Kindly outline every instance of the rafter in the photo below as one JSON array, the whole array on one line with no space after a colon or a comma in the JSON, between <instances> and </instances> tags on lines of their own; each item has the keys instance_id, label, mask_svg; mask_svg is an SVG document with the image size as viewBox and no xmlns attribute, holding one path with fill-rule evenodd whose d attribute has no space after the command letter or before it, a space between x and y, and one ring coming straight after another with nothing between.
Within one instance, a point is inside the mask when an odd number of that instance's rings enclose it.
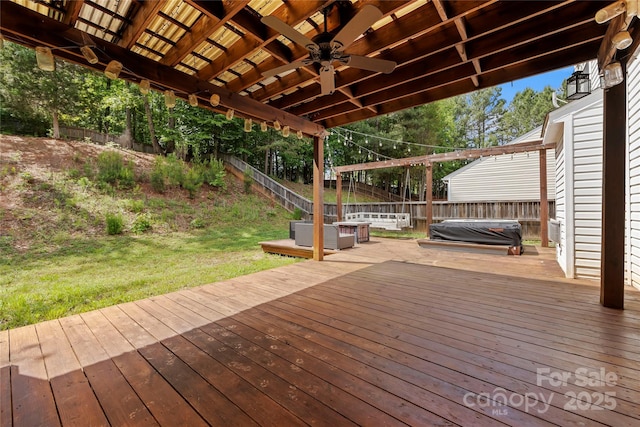
<instances>
[{"instance_id":1,"label":"rafter","mask_svg":"<svg viewBox=\"0 0 640 427\"><path fill-rule=\"evenodd\" d=\"M189 32L185 33L183 37L167 52L160 62L165 65L174 66L184 59L187 55L193 51L194 47L199 45L204 41L212 34L225 25L238 11L243 9L248 2L248 0L227 1L215 2L219 7L218 16L212 13L206 13L198 19ZM200 2L191 2L202 11ZM205 2L210 5L213 2ZM208 12L210 9L204 9Z\"/></svg>"},{"instance_id":2,"label":"rafter","mask_svg":"<svg viewBox=\"0 0 640 427\"><path fill-rule=\"evenodd\" d=\"M74 26L77 19L84 3L84 1L82 0L76 1L70 1L66 3L66 8L62 22L66 25L70 26Z\"/></svg>"},{"instance_id":3,"label":"rafter","mask_svg":"<svg viewBox=\"0 0 640 427\"><path fill-rule=\"evenodd\" d=\"M131 20L131 24L127 25L124 30L121 38L118 44L124 48L129 49L134 45L153 19L156 17L157 13L162 7L164 3L157 1L146 1L141 4Z\"/></svg>"}]
</instances>

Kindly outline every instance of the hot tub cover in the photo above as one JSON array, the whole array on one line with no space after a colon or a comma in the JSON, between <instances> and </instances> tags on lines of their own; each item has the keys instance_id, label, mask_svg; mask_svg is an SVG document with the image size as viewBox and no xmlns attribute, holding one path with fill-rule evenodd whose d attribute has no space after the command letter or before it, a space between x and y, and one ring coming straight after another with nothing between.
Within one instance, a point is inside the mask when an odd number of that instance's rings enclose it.
<instances>
[{"instance_id":1,"label":"hot tub cover","mask_svg":"<svg viewBox=\"0 0 640 427\"><path fill-rule=\"evenodd\" d=\"M439 223L431 224L429 228L431 240L443 240L491 245L498 245L521 246L521 224L516 220L446 220Z\"/></svg>"}]
</instances>

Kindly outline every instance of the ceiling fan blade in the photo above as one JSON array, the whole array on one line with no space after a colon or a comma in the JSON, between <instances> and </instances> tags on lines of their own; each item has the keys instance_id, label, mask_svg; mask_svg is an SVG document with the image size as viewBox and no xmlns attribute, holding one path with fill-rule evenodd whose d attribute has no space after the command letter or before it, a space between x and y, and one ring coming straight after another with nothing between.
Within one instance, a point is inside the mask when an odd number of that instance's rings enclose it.
<instances>
[{"instance_id":1,"label":"ceiling fan blade","mask_svg":"<svg viewBox=\"0 0 640 427\"><path fill-rule=\"evenodd\" d=\"M331 43L333 50L343 50L350 46L356 39L359 36L369 29L372 25L383 17L382 12L376 7L372 5L365 5L338 33Z\"/></svg>"},{"instance_id":2,"label":"ceiling fan blade","mask_svg":"<svg viewBox=\"0 0 640 427\"><path fill-rule=\"evenodd\" d=\"M320 71L320 75L321 91L322 95L330 95L334 93L335 87L334 67L331 65L321 67Z\"/></svg>"},{"instance_id":3,"label":"ceiling fan blade","mask_svg":"<svg viewBox=\"0 0 640 427\"><path fill-rule=\"evenodd\" d=\"M395 68L397 64L392 61L385 60L356 55L351 55L346 65L356 68L377 72L388 74L392 72Z\"/></svg>"},{"instance_id":4,"label":"ceiling fan blade","mask_svg":"<svg viewBox=\"0 0 640 427\"><path fill-rule=\"evenodd\" d=\"M264 16L261 18L261 22L275 30L292 41L308 49L314 48L319 49L318 45L310 39L287 24L279 19L273 16Z\"/></svg>"},{"instance_id":5,"label":"ceiling fan blade","mask_svg":"<svg viewBox=\"0 0 640 427\"><path fill-rule=\"evenodd\" d=\"M297 61L278 67L262 72L262 76L266 78L272 77L278 74L291 70L299 68L303 66L307 65L307 61Z\"/></svg>"}]
</instances>

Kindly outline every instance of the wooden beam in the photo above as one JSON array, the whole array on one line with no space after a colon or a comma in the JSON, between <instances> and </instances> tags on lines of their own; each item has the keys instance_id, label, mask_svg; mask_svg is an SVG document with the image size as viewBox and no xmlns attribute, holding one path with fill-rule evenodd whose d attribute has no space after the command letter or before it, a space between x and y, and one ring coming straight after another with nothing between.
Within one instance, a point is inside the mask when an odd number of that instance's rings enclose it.
<instances>
[{"instance_id":1,"label":"wooden beam","mask_svg":"<svg viewBox=\"0 0 640 427\"><path fill-rule=\"evenodd\" d=\"M66 5L66 9L62 21L65 25L74 26L77 19L84 3L84 0L79 0L75 1L68 1Z\"/></svg>"},{"instance_id":2,"label":"wooden beam","mask_svg":"<svg viewBox=\"0 0 640 427\"><path fill-rule=\"evenodd\" d=\"M324 181L324 147L323 138L315 135L313 139L314 146L313 169L313 259L317 261L322 261L324 254L324 203L323 199Z\"/></svg>"},{"instance_id":3,"label":"wooden beam","mask_svg":"<svg viewBox=\"0 0 640 427\"><path fill-rule=\"evenodd\" d=\"M540 223L541 245L543 247L549 247L548 230L549 212L547 190L548 192L547 181L547 161L546 150L539 150L539 172L540 176L539 180L540 184Z\"/></svg>"},{"instance_id":4,"label":"wooden beam","mask_svg":"<svg viewBox=\"0 0 640 427\"><path fill-rule=\"evenodd\" d=\"M143 1L140 5L135 15L133 16L131 24L125 27L122 37L119 42L118 45L123 47L129 49L135 44L165 3L160 1Z\"/></svg>"},{"instance_id":5,"label":"wooden beam","mask_svg":"<svg viewBox=\"0 0 640 427\"><path fill-rule=\"evenodd\" d=\"M626 95L626 64L622 63L625 80L620 84L604 90L604 124L602 188L602 222L600 296L600 303L606 307L620 309L624 309L625 231L625 190L626 150L626 108L627 104Z\"/></svg>"},{"instance_id":6,"label":"wooden beam","mask_svg":"<svg viewBox=\"0 0 640 427\"><path fill-rule=\"evenodd\" d=\"M337 172L336 177L336 199L337 217L337 221L342 221L343 216L342 193L342 174Z\"/></svg>"},{"instance_id":7,"label":"wooden beam","mask_svg":"<svg viewBox=\"0 0 640 427\"><path fill-rule=\"evenodd\" d=\"M426 209L425 211L427 232L430 238L430 226L433 222L433 174L432 172L433 168L433 164L430 162L426 164L426 195L425 199L426 203Z\"/></svg>"},{"instance_id":8,"label":"wooden beam","mask_svg":"<svg viewBox=\"0 0 640 427\"><path fill-rule=\"evenodd\" d=\"M633 16L627 18L626 13L624 13L615 17L609 22L604 39L603 40L597 55L599 71L602 71L607 65L611 63L616 52L616 48L612 42L613 37L620 32L628 29L633 19Z\"/></svg>"},{"instance_id":9,"label":"wooden beam","mask_svg":"<svg viewBox=\"0 0 640 427\"><path fill-rule=\"evenodd\" d=\"M555 143L544 144L541 139L522 143L512 144L476 149L471 149L459 150L451 152L434 154L382 161L340 166L333 168L338 173L342 173L355 171L381 169L393 167L403 167L457 160L464 160L490 156L545 150L555 148Z\"/></svg>"},{"instance_id":10,"label":"wooden beam","mask_svg":"<svg viewBox=\"0 0 640 427\"><path fill-rule=\"evenodd\" d=\"M101 52L102 62L94 65L88 64L78 49L64 49L72 43L79 46L84 44L83 37L85 33L11 2L6 2L0 9L0 27L3 33L14 34L12 40L32 48L38 45L56 47L55 55L89 68L103 72L106 59L119 59L126 67L121 74L121 78L137 83L142 78L147 78L158 86L173 89L183 97L190 93L204 92L200 106L211 110L207 97L214 93L220 95L222 105L214 111L223 112L228 108L232 108L241 116L272 122L277 119L282 125L289 125L292 130L300 130L307 135L324 135L324 128L303 118L295 116L256 101L246 96L242 96L210 83L201 81L194 77L132 52L124 48L97 38L92 38L97 46L96 52Z\"/></svg>"},{"instance_id":11,"label":"wooden beam","mask_svg":"<svg viewBox=\"0 0 640 427\"><path fill-rule=\"evenodd\" d=\"M221 6L219 15L213 15L205 12L191 27L191 30L183 35L177 42L165 55L160 62L165 65L175 66L212 34L224 26L238 11L243 9L249 0L236 0L232 2L226 1L214 3ZM197 8L199 8L200 2L191 3Z\"/></svg>"}]
</instances>

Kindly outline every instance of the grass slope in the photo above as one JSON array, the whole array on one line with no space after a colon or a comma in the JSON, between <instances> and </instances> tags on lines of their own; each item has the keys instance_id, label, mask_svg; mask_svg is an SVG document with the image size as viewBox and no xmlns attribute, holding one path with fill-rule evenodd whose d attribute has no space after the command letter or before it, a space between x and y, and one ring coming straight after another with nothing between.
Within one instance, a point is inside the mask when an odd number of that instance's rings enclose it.
<instances>
[{"instance_id":1,"label":"grass slope","mask_svg":"<svg viewBox=\"0 0 640 427\"><path fill-rule=\"evenodd\" d=\"M288 233L289 212L258 196L243 193L242 184L227 176L225 189L215 189L205 184L192 200L184 189L174 188L161 195L152 191L147 179L154 156L123 152L135 164L136 184L133 189L121 190L101 185L85 173L103 147L82 143L32 138L0 136L0 329L10 328L221 280L295 262L295 259L263 254L258 241L285 238ZM120 215L124 223L124 234L107 236L105 216L109 213ZM149 224L150 229L139 233L139 223Z\"/></svg>"}]
</instances>

